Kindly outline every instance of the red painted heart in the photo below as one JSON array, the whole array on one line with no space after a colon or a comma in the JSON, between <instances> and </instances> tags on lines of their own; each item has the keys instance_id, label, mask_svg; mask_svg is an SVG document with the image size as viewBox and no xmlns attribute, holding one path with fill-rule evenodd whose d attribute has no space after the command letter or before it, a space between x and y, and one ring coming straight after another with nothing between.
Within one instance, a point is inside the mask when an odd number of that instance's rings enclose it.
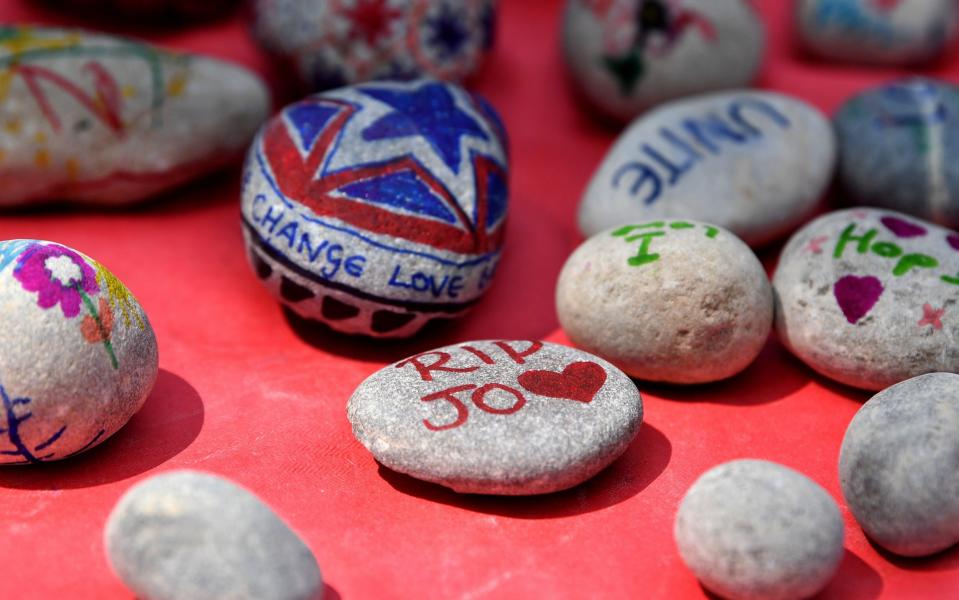
<instances>
[{"instance_id":1,"label":"red painted heart","mask_svg":"<svg viewBox=\"0 0 959 600\"><path fill-rule=\"evenodd\" d=\"M574 400L579 402L588 403L592 401L596 393L601 389L607 378L606 371L598 364L591 362L576 362L569 365L560 373L544 370L531 370L521 374L518 378L519 384L528 391L534 394L547 397Z\"/></svg>"}]
</instances>

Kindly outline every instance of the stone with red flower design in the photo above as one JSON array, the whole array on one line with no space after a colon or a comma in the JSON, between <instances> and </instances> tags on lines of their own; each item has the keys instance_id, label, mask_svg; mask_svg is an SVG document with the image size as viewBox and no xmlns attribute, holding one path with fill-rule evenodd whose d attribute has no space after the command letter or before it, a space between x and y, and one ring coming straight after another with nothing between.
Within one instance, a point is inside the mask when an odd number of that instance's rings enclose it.
<instances>
[{"instance_id":1,"label":"stone with red flower design","mask_svg":"<svg viewBox=\"0 0 959 600\"><path fill-rule=\"evenodd\" d=\"M871 207L831 212L807 224L792 237L783 250L773 281L777 303L776 324L780 340L808 365L824 375L848 385L876 391L928 372L959 372L959 354L953 341L959 332L959 234L903 213Z\"/></svg>"},{"instance_id":2,"label":"stone with red flower design","mask_svg":"<svg viewBox=\"0 0 959 600\"><path fill-rule=\"evenodd\" d=\"M384 467L466 493L509 495L543 494L572 487L592 477L619 457L635 438L643 418L642 400L636 386L627 375L605 360L576 349L547 342L490 340L451 345L415 355L378 370L358 387L348 402L347 413L356 437Z\"/></svg>"},{"instance_id":3,"label":"stone with red flower design","mask_svg":"<svg viewBox=\"0 0 959 600\"><path fill-rule=\"evenodd\" d=\"M685 96L725 89L747 87L755 77L761 65L765 39L764 25L748 0L567 0L562 33L565 61L582 96L601 112L616 119L628 121L655 104Z\"/></svg>"},{"instance_id":4,"label":"stone with red flower design","mask_svg":"<svg viewBox=\"0 0 959 600\"><path fill-rule=\"evenodd\" d=\"M492 44L495 24L496 0L256 0L255 5L257 37L265 47L290 63L305 85L316 92L377 79L406 79L422 76L460 82L476 71Z\"/></svg>"},{"instance_id":5,"label":"stone with red flower design","mask_svg":"<svg viewBox=\"0 0 959 600\"><path fill-rule=\"evenodd\" d=\"M51 242L32 240L0 241L0 297L5 307L0 316L0 402L0 464L26 464L66 458L101 443L122 427L142 405L157 379L158 365L156 340L143 309L127 288L104 265L68 247Z\"/></svg>"}]
</instances>

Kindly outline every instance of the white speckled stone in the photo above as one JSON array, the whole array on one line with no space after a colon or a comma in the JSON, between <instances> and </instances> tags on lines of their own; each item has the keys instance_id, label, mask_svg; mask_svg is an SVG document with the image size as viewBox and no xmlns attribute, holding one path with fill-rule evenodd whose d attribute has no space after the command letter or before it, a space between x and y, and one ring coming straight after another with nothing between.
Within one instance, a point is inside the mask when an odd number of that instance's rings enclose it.
<instances>
[{"instance_id":1,"label":"white speckled stone","mask_svg":"<svg viewBox=\"0 0 959 600\"><path fill-rule=\"evenodd\" d=\"M291 63L301 80L313 90L320 91L377 79L403 79L424 76L453 81L461 81L477 70L493 43L496 15L496 0L328 0L256 0L253 4L256 16L255 29L258 39L268 49Z\"/></svg>"},{"instance_id":2,"label":"white speckled stone","mask_svg":"<svg viewBox=\"0 0 959 600\"><path fill-rule=\"evenodd\" d=\"M397 338L412 336L431 320L461 317L485 294L499 263L507 218L509 165L505 130L492 106L481 97L451 83L422 79L408 82L373 82L317 94L288 106L266 124L250 148L244 174L241 205L245 241L252 267L270 293L302 318L319 321L342 333Z\"/></svg>"},{"instance_id":3,"label":"white speckled stone","mask_svg":"<svg viewBox=\"0 0 959 600\"><path fill-rule=\"evenodd\" d=\"M102 265L87 256L53 242L30 240L0 241L0 349L0 398L3 410L0 416L0 464L26 464L66 458L100 444L120 429L141 407L154 385L158 371L157 342L144 310L126 287Z\"/></svg>"},{"instance_id":4,"label":"white speckled stone","mask_svg":"<svg viewBox=\"0 0 959 600\"><path fill-rule=\"evenodd\" d=\"M0 26L0 190L0 207L48 201L71 201L89 204L125 204L142 200L239 158L269 111L269 94L260 79L246 69L217 60L173 52L126 39L71 30L22 26Z\"/></svg>"},{"instance_id":5,"label":"white speckled stone","mask_svg":"<svg viewBox=\"0 0 959 600\"><path fill-rule=\"evenodd\" d=\"M523 495L548 493L575 486L596 474L622 454L638 432L644 414L638 389L626 375L604 360L576 349L545 342L515 341L473 341L422 353L381 369L365 380L350 398L347 411L355 436L380 463L394 470L465 493Z\"/></svg>"},{"instance_id":6,"label":"white speckled stone","mask_svg":"<svg viewBox=\"0 0 959 600\"><path fill-rule=\"evenodd\" d=\"M745 369L761 351L769 335L773 318L772 292L764 268L748 246L727 230L700 222L675 220L639 223L605 231L590 238L571 254L560 274L555 297L559 321L571 341L586 351L602 356L635 378L676 383L701 383L727 378Z\"/></svg>"},{"instance_id":7,"label":"white speckled stone","mask_svg":"<svg viewBox=\"0 0 959 600\"><path fill-rule=\"evenodd\" d=\"M590 180L579 207L579 228L587 237L615 225L665 218L692 218L723 226L754 247L786 234L808 217L828 185L835 167L836 143L830 121L815 108L798 99L776 93L741 91L709 95L670 103L636 120L617 140Z\"/></svg>"},{"instance_id":8,"label":"white speckled stone","mask_svg":"<svg viewBox=\"0 0 959 600\"><path fill-rule=\"evenodd\" d=\"M674 534L683 560L708 590L731 600L797 600L813 596L827 584L838 568L843 555L844 526L838 506L826 490L799 472L771 462L759 460L735 460L715 467L699 477L686 493L677 513Z\"/></svg>"},{"instance_id":9,"label":"white speckled stone","mask_svg":"<svg viewBox=\"0 0 959 600\"><path fill-rule=\"evenodd\" d=\"M106 523L104 538L107 555L114 570L128 588L143 600L207 600L218 598L237 600L321 600L323 581L315 558L301 538L253 493L223 478L200 472L181 470L150 477L129 489L115 506Z\"/></svg>"},{"instance_id":10,"label":"white speckled stone","mask_svg":"<svg viewBox=\"0 0 959 600\"><path fill-rule=\"evenodd\" d=\"M843 494L851 511L868 536L880 545L895 553L908 556L922 556L938 552L959 543L959 375L948 373L931 373L904 381L884 390L872 398L859 410L847 429L840 454L839 471Z\"/></svg>"},{"instance_id":11,"label":"white speckled stone","mask_svg":"<svg viewBox=\"0 0 959 600\"><path fill-rule=\"evenodd\" d=\"M924 62L940 56L948 47L955 33L957 12L955 0L898 0L894 2L880 2L876 0L796 0L796 22L799 39L812 53L826 59L877 65L902 65Z\"/></svg>"},{"instance_id":12,"label":"white speckled stone","mask_svg":"<svg viewBox=\"0 0 959 600\"><path fill-rule=\"evenodd\" d=\"M591 0L567 0L563 25L563 52L573 80L585 97L599 110L617 119L629 120L653 105L685 96L724 89L748 86L755 77L762 61L765 34L762 22L747 0L616 0L602 3Z\"/></svg>"},{"instance_id":13,"label":"white speckled stone","mask_svg":"<svg viewBox=\"0 0 959 600\"><path fill-rule=\"evenodd\" d=\"M798 357L823 375L852 386L876 391L923 373L942 371L959 372L959 350L954 341L959 334L959 234L904 214L886 210L862 208L824 214L796 233L784 248L773 281L777 306L776 327L781 341Z\"/></svg>"},{"instance_id":14,"label":"white speckled stone","mask_svg":"<svg viewBox=\"0 0 959 600\"><path fill-rule=\"evenodd\" d=\"M834 119L840 147L840 177L847 194L860 204L893 209L939 223L952 228L959 227L959 164L955 159L959 154L959 87L944 81L918 77L913 77L868 90L852 98L843 105Z\"/></svg>"}]
</instances>

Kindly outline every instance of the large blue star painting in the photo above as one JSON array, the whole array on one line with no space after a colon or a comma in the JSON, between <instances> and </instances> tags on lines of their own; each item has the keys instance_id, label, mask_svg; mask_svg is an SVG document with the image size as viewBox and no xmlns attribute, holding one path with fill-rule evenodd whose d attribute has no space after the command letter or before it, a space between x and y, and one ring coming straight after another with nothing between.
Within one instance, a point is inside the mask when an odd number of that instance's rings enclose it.
<instances>
[{"instance_id":1,"label":"large blue star painting","mask_svg":"<svg viewBox=\"0 0 959 600\"><path fill-rule=\"evenodd\" d=\"M475 137L485 140L489 139L476 120L457 106L452 95L444 83L429 82L411 90L363 87L362 92L390 106L394 111L383 116L368 126L362 133L363 140L370 141L416 136L424 138L442 160L454 173L458 173L461 160L461 137Z\"/></svg>"}]
</instances>

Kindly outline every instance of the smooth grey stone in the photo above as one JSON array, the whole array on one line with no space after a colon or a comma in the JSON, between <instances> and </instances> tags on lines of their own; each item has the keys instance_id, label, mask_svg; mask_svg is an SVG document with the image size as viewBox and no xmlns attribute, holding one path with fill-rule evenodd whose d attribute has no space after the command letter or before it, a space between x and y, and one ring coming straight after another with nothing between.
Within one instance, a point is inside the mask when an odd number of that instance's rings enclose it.
<instances>
[{"instance_id":1,"label":"smooth grey stone","mask_svg":"<svg viewBox=\"0 0 959 600\"><path fill-rule=\"evenodd\" d=\"M132 40L74 30L14 25L0 26L0 37L10 42L0 46L0 71L4 74L0 102L0 121L4 127L0 142L0 207L46 202L68 202L103 205L130 204L155 195L240 158L270 109L269 93L260 78L243 67L193 54L177 53Z\"/></svg>"},{"instance_id":2,"label":"smooth grey stone","mask_svg":"<svg viewBox=\"0 0 959 600\"><path fill-rule=\"evenodd\" d=\"M385 467L465 493L512 495L542 494L570 488L592 477L622 454L639 431L643 413L639 391L626 375L606 361L576 349L545 342L517 341L474 341L436 349L406 359L377 371L359 386L349 400L347 411L355 436Z\"/></svg>"},{"instance_id":3,"label":"smooth grey stone","mask_svg":"<svg viewBox=\"0 0 959 600\"><path fill-rule=\"evenodd\" d=\"M767 342L773 319L772 290L763 266L748 246L727 230L697 221L675 220L630 224L597 234L578 247L564 264L557 283L556 304L560 323L573 344L608 360L631 376L646 380L686 384L710 382L733 376L751 364Z\"/></svg>"},{"instance_id":4,"label":"smooth grey stone","mask_svg":"<svg viewBox=\"0 0 959 600\"><path fill-rule=\"evenodd\" d=\"M959 543L959 375L948 373L929 373L894 385L874 396L858 411L847 429L842 445L839 464L840 481L846 502L859 524L870 538L891 552L908 556L922 556L938 552Z\"/></svg>"},{"instance_id":5,"label":"smooth grey stone","mask_svg":"<svg viewBox=\"0 0 959 600\"><path fill-rule=\"evenodd\" d=\"M382 338L411 337L430 320L463 316L489 288L499 263L507 216L509 163L505 130L494 109L483 98L453 84L430 79L409 81L373 82L322 93L287 106L264 126L249 151L241 192L241 210L247 252L255 272L272 295L299 316L323 322L336 331Z\"/></svg>"},{"instance_id":6,"label":"smooth grey stone","mask_svg":"<svg viewBox=\"0 0 959 600\"><path fill-rule=\"evenodd\" d=\"M868 90L852 98L841 107L834 120L840 148L840 174L842 183L849 196L860 204L893 209L939 223L951 228L959 227L959 102L959 87L943 81L913 77Z\"/></svg>"},{"instance_id":7,"label":"smooth grey stone","mask_svg":"<svg viewBox=\"0 0 959 600\"><path fill-rule=\"evenodd\" d=\"M255 12L255 32L262 45L291 64L302 81L313 90L320 91L377 79L407 79L418 75L453 81L462 81L478 70L493 43L497 0L429 0L392 2L363 0L348 2L329 0L256 0L253 4Z\"/></svg>"},{"instance_id":8,"label":"smooth grey stone","mask_svg":"<svg viewBox=\"0 0 959 600\"><path fill-rule=\"evenodd\" d=\"M882 2L875 0L796 0L796 26L799 39L808 50L822 58L840 61L878 65L904 65L925 62L940 56L949 46L956 30L956 3L952 0L898 0L894 2Z\"/></svg>"},{"instance_id":9,"label":"smooth grey stone","mask_svg":"<svg viewBox=\"0 0 959 600\"><path fill-rule=\"evenodd\" d=\"M870 208L835 211L817 218L795 234L784 248L773 281L776 304L776 327L780 340L798 357L821 374L845 384L876 391L923 373L959 371L959 349L954 342L959 332L959 234L902 213Z\"/></svg>"},{"instance_id":10,"label":"smooth grey stone","mask_svg":"<svg viewBox=\"0 0 959 600\"><path fill-rule=\"evenodd\" d=\"M30 464L67 458L98 445L122 428L142 406L154 385L158 372L157 341L143 308L122 282L99 262L75 250L53 242L28 239L0 241L0 363L0 464Z\"/></svg>"},{"instance_id":11,"label":"smooth grey stone","mask_svg":"<svg viewBox=\"0 0 959 600\"><path fill-rule=\"evenodd\" d=\"M678 218L696 219L725 227L755 247L788 233L810 216L833 175L836 153L835 137L829 120L817 109L796 98L769 92L738 91L697 97L670 103L636 120L616 141L589 182L579 208L579 227L586 237L617 225L648 220Z\"/></svg>"},{"instance_id":12,"label":"smooth grey stone","mask_svg":"<svg viewBox=\"0 0 959 600\"><path fill-rule=\"evenodd\" d=\"M654 105L686 96L724 89L749 86L761 66L765 40L764 25L754 9L741 0L686 0L682 3L665 0L629 0L601 3L590 0L568 0L564 14L562 40L564 57L574 82L585 98L600 111L620 120L627 121Z\"/></svg>"},{"instance_id":13,"label":"smooth grey stone","mask_svg":"<svg viewBox=\"0 0 959 600\"><path fill-rule=\"evenodd\" d=\"M761 460L734 460L713 468L698 478L683 498L676 517L674 532L681 558L707 589L731 600L791 600L811 597L826 586L838 568L843 555L844 525L838 506L826 490L803 474L778 464Z\"/></svg>"},{"instance_id":14,"label":"smooth grey stone","mask_svg":"<svg viewBox=\"0 0 959 600\"><path fill-rule=\"evenodd\" d=\"M104 537L107 555L114 570L128 588L143 600L209 600L220 599L243 600L319 600L323 584L315 558L301 538L255 495L221 477L195 471L179 470L151 477L130 488L119 501L107 520Z\"/></svg>"}]
</instances>

